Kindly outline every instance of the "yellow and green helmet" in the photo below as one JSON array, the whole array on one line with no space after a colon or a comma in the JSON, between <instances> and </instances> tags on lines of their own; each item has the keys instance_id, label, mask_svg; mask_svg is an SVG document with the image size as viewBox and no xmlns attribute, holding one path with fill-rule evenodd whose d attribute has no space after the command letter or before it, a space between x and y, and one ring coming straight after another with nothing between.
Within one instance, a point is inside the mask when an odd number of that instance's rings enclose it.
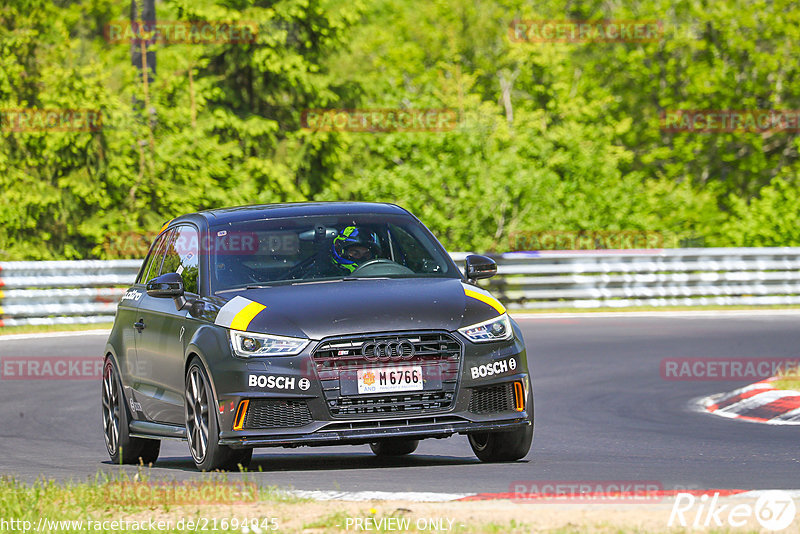
<instances>
[{"instance_id":1,"label":"yellow and green helmet","mask_svg":"<svg viewBox=\"0 0 800 534\"><path fill-rule=\"evenodd\" d=\"M381 249L377 236L374 232L370 232L355 226L347 226L334 238L332 246L332 261L338 266L350 272L355 271L364 260L362 259L357 260L350 257L348 249L354 246L359 246L368 248L373 256L370 259L377 257L380 253Z\"/></svg>"}]
</instances>

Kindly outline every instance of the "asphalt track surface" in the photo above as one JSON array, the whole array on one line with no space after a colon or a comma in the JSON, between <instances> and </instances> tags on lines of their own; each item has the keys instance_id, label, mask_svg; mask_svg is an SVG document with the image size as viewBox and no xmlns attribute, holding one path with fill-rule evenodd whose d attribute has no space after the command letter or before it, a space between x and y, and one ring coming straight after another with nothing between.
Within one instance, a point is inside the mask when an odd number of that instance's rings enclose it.
<instances>
[{"instance_id":1,"label":"asphalt track surface","mask_svg":"<svg viewBox=\"0 0 800 534\"><path fill-rule=\"evenodd\" d=\"M473 456L465 436L423 441L416 453L406 458L386 460L374 457L367 446L283 449L257 449L249 476L263 484L307 490L448 492L509 492L514 481L656 481L664 488L794 489L800 486L800 427L766 425L730 420L692 411L691 399L743 386L743 381L667 381L661 378L659 364L663 358L795 358L800 356L800 314L792 316L652 317L520 318L532 367L536 419L533 449L522 462L483 465ZM100 382L54 380L16 381L0 380L0 473L28 482L40 477L77 481L93 479L98 472L135 472L136 467L110 465L100 429ZM0 358L26 356L100 356L107 336L88 334L0 341ZM185 442L167 441L150 475L157 479L181 480L201 477L195 470Z\"/></svg>"}]
</instances>

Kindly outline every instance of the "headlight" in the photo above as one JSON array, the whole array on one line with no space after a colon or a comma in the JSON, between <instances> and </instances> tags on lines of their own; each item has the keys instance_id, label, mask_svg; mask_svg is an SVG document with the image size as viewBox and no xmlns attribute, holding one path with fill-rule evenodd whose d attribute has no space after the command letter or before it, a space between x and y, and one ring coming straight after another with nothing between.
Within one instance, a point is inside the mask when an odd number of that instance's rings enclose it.
<instances>
[{"instance_id":1,"label":"headlight","mask_svg":"<svg viewBox=\"0 0 800 534\"><path fill-rule=\"evenodd\" d=\"M256 334L242 331L230 330L231 344L236 355L248 358L253 357L276 356L291 356L299 354L309 343L308 339L261 334Z\"/></svg>"},{"instance_id":2,"label":"headlight","mask_svg":"<svg viewBox=\"0 0 800 534\"><path fill-rule=\"evenodd\" d=\"M503 315L490 320L459 329L458 331L474 343L480 343L507 340L513 338L513 330L508 315L504 313Z\"/></svg>"}]
</instances>

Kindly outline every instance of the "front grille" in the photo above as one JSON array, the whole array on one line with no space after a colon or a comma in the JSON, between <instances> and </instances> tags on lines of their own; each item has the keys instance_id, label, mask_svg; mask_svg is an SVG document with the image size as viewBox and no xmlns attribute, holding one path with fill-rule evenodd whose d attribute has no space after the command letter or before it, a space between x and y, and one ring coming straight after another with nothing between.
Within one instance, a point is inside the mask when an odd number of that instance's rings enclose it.
<instances>
[{"instance_id":1,"label":"front grille","mask_svg":"<svg viewBox=\"0 0 800 534\"><path fill-rule=\"evenodd\" d=\"M353 417L412 414L444 411L451 408L455 398L462 354L462 346L454 337L445 332L400 332L379 334L330 338L322 341L312 354L322 386L324 397L332 417ZM355 395L351 389L342 394L342 381L353 383L359 369L376 369L408 365L421 365L427 386L425 390L366 395ZM381 358L377 357L375 348L378 344L382 346Z\"/></svg>"},{"instance_id":2,"label":"front grille","mask_svg":"<svg viewBox=\"0 0 800 534\"><path fill-rule=\"evenodd\" d=\"M408 333L378 334L367 337L363 336L355 337L344 337L323 341L315 350L313 356L318 372L323 373L330 371L355 369L378 364L380 365L439 362L444 361L459 362L461 353L461 346L457 340L447 333L441 332L429 332L425 333ZM363 356L361 352L362 346L377 343L395 343L408 340L414 346L414 354L410 356L404 354L397 356L392 360L380 361L368 359L372 351L367 349L367 357Z\"/></svg>"},{"instance_id":3,"label":"front grille","mask_svg":"<svg viewBox=\"0 0 800 534\"><path fill-rule=\"evenodd\" d=\"M507 384L496 385L478 388L473 389L468 408L471 413L480 414L515 410L514 388L513 383L505 383Z\"/></svg>"},{"instance_id":4,"label":"front grille","mask_svg":"<svg viewBox=\"0 0 800 534\"><path fill-rule=\"evenodd\" d=\"M452 403L454 394L450 392L439 391L428 393L399 394L378 396L340 397L334 401L329 406L332 415L398 414L407 414L420 413L424 411L439 410L449 407Z\"/></svg>"},{"instance_id":5,"label":"front grille","mask_svg":"<svg viewBox=\"0 0 800 534\"><path fill-rule=\"evenodd\" d=\"M301 427L312 422L311 414L306 401L298 400L283 400L264 399L250 401L245 419L244 429L258 429L288 427Z\"/></svg>"}]
</instances>

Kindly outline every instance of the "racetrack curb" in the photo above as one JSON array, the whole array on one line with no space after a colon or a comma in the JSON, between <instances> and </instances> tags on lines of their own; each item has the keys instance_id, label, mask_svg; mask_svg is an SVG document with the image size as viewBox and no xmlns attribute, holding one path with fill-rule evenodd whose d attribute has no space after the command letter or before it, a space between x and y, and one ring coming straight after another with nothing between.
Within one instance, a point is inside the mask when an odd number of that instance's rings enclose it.
<instances>
[{"instance_id":1,"label":"racetrack curb","mask_svg":"<svg viewBox=\"0 0 800 534\"><path fill-rule=\"evenodd\" d=\"M572 502L587 503L594 501L600 504L635 504L639 501L658 499L659 500L674 498L679 494L689 494L697 496L718 494L722 497L757 498L765 492L775 490L717 489L679 489L674 490L662 490L648 493L645 499L642 495L623 492L612 494L605 492L590 492L577 495L569 495L546 493L527 494L514 492L484 493L449 493L360 491L356 492L293 490L286 492L291 496L318 501L340 501L355 502L388 501L427 502L433 503L505 500L520 503L529 503L568 504ZM800 489L783 490L796 499L800 497Z\"/></svg>"},{"instance_id":2,"label":"racetrack curb","mask_svg":"<svg viewBox=\"0 0 800 534\"><path fill-rule=\"evenodd\" d=\"M731 392L718 394L703 398L698 402L704 411L719 416L747 421L777 425L800 425L800 392L791 390L781 390L774 388L771 383L777 379L773 377L738 389Z\"/></svg>"}]
</instances>

